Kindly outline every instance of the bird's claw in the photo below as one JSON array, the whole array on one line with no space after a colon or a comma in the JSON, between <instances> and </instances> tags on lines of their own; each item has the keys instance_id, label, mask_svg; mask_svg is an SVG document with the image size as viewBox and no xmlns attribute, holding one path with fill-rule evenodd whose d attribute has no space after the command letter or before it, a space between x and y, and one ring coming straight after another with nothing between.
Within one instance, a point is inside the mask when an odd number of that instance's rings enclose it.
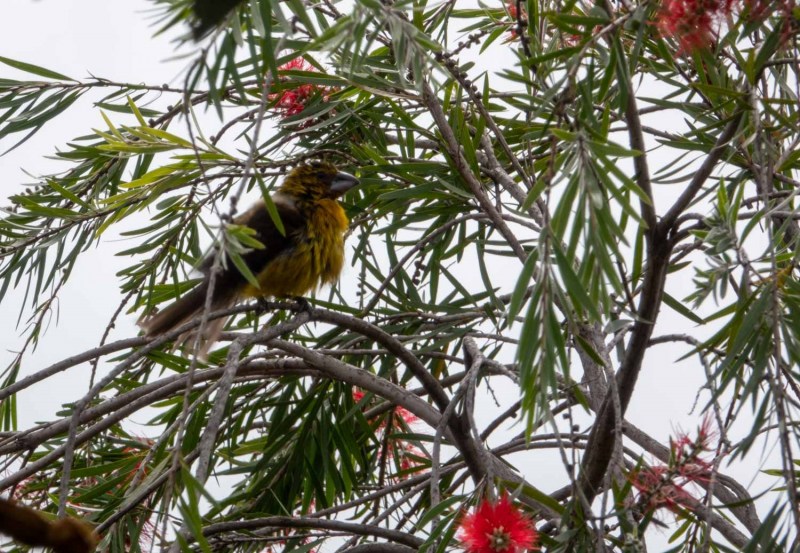
<instances>
[{"instance_id":1,"label":"bird's claw","mask_svg":"<svg viewBox=\"0 0 800 553\"><path fill-rule=\"evenodd\" d=\"M309 312L312 310L312 306L306 298L301 296L297 296L292 298L297 305L296 310L299 312Z\"/></svg>"}]
</instances>

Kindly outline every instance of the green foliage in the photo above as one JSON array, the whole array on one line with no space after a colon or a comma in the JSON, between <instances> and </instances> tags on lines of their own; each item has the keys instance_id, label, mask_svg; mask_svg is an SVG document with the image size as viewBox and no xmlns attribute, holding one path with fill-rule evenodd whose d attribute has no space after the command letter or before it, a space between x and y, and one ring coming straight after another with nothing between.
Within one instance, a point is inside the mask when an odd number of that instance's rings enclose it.
<instances>
[{"instance_id":1,"label":"green foliage","mask_svg":"<svg viewBox=\"0 0 800 553\"><path fill-rule=\"evenodd\" d=\"M76 79L4 56L0 61L31 80L0 79L0 148L13 161L14 149L83 98L92 98L103 127L75 129L75 139L53 148L63 170L39 177L24 193L10 195L0 223L0 303L21 298L26 339L0 377L2 486L36 508L53 511L60 505L97 524L108 551L147 550L148 540L173 542L173 550L304 551L377 541L430 551L453 550L463 509L500 489L509 489L537 522L546 551L639 550L667 521L672 551L786 550L800 529L796 472L800 302L797 191L799 177L796 20L778 10L761 18L732 12L713 45L688 53L658 31L656 3L524 2L486 4L419 0L332 2L250 0L237 6L199 45L188 41L191 1L153 0L160 17L155 31L179 37L193 54L179 86ZM185 336L131 338L111 331L119 317L137 318L187 293L212 240L253 286L258 283L241 256L264 247L236 217L244 194L261 195L279 231L286 233L269 196L290 166L320 157L358 174L361 185L341 200L351 221L347 245L348 268L339 285L317 291L309 308L281 299L239 305L216 349L201 360ZM126 265L117 275L120 300L98 347L43 370L28 364L29 352L47 342L46 322L86 251L99 243L112 244ZM675 465L673 443L660 444L623 413L649 374L667 373L682 358L703 383L684 392L715 425L714 459ZM93 393L64 399L63 412L33 428L20 430L18 392L80 363L92 363ZM768 486L781 489L756 511L752 494L723 473L729 460L745 464L774 448ZM685 490L666 477L657 492L671 491L669 501L654 504L627 472L667 465L677 474L693 474ZM557 458L559 481L539 467ZM144 420L144 436L134 435L131 422ZM59 324L71 324L71 313L61 312Z\"/></svg>"}]
</instances>

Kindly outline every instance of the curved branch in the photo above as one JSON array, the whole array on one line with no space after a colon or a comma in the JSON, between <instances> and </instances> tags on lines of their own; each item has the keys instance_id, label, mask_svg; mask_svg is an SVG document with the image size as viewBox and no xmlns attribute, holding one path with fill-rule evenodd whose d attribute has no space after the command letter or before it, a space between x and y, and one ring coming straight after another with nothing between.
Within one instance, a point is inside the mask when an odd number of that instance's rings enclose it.
<instances>
[{"instance_id":1,"label":"curved branch","mask_svg":"<svg viewBox=\"0 0 800 553\"><path fill-rule=\"evenodd\" d=\"M306 517L273 516L240 521L223 522L209 525L203 529L203 536L209 537L226 532L249 530L251 531L269 528L281 529L286 528L309 528L331 530L364 536L373 536L390 540L396 543L410 547L416 550L425 542L421 539L404 532L371 525L334 520Z\"/></svg>"}]
</instances>

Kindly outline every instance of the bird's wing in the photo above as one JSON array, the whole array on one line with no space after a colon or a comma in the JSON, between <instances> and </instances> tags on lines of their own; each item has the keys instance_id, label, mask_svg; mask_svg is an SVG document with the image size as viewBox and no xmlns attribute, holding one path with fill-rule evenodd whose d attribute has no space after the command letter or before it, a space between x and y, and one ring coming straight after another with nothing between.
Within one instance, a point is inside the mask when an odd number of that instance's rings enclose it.
<instances>
[{"instance_id":1,"label":"bird's wing","mask_svg":"<svg viewBox=\"0 0 800 553\"><path fill-rule=\"evenodd\" d=\"M258 275L267 263L282 253L291 249L305 233L306 220L292 202L284 198L274 202L285 230L285 235L279 231L266 209L264 202L260 201L234 220L236 224L250 226L255 232L254 237L264 245L264 249L254 249L242 254L244 262L254 275ZM209 275L217 254L217 248L213 248L196 268L205 274L203 282L155 315L139 321L148 336L153 336L174 329L198 314L205 305L210 283ZM211 300L211 311L228 308L235 303L239 294L247 281L232 261L227 258L223 270L216 278ZM217 335L224 325L226 320L220 319L211 325ZM200 353L206 352L216 338L206 340ZM187 335L178 341L186 339L192 335Z\"/></svg>"},{"instance_id":2,"label":"bird's wing","mask_svg":"<svg viewBox=\"0 0 800 553\"><path fill-rule=\"evenodd\" d=\"M254 275L258 274L269 262L282 253L294 247L306 232L307 220L292 201L277 195L272 199L284 229L284 234L278 229L262 201L236 219L237 224L246 225L255 231L255 238L264 245L264 249L253 249L242 256L245 263Z\"/></svg>"},{"instance_id":3,"label":"bird's wing","mask_svg":"<svg viewBox=\"0 0 800 553\"><path fill-rule=\"evenodd\" d=\"M285 231L285 235L280 232L267 211L263 199L257 202L246 211L234 218L234 224L247 226L256 231L254 238L264 245L264 249L255 249L246 253L242 256L246 264L254 274L258 274L259 270L270 260L283 251L287 249L294 243L292 239L305 231L306 221L291 200L277 195L272 199ZM214 263L218 248L214 246L194 269L207 276ZM226 260L225 267L238 274L230 260Z\"/></svg>"}]
</instances>

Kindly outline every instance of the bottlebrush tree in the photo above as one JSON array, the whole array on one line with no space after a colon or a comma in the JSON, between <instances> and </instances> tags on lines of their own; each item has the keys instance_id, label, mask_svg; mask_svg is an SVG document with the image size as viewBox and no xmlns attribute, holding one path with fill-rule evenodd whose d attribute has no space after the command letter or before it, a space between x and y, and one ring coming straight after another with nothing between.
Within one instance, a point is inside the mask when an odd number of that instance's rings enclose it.
<instances>
[{"instance_id":1,"label":"bottlebrush tree","mask_svg":"<svg viewBox=\"0 0 800 553\"><path fill-rule=\"evenodd\" d=\"M790 551L800 534L797 464L800 397L800 208L798 7L790 0L449 1L403 0L203 2L150 0L161 17L154 30L172 36L187 59L172 85L75 78L20 60L0 58L10 77L0 80L0 136L5 164L15 164L15 146L87 97L95 102L97 118L51 149L61 168L9 197L0 224L0 296L5 314L21 305L20 336L5 339L12 358L2 373L1 490L24 506L93 523L103 551L330 551L345 547L361 553L464 550L475 553L526 551ZM268 197L291 166L321 158L357 175L362 184L342 199L350 220L346 269L336 286L321 288L304 303L281 297L240 303L207 360L175 335L139 336L132 323L187 292L205 252L240 252L261 248L235 220L249 198ZM106 325L85 351L53 339L54 327L75 324L77 313L65 308L52 318L77 269L98 244L124 259L111 299L93 294ZM71 378L49 420L20 424L38 387L66 372ZM30 360L42 347L59 350L63 360L43 368ZM683 425L659 426L681 415ZM24 539L3 550L25 550Z\"/></svg>"}]
</instances>

